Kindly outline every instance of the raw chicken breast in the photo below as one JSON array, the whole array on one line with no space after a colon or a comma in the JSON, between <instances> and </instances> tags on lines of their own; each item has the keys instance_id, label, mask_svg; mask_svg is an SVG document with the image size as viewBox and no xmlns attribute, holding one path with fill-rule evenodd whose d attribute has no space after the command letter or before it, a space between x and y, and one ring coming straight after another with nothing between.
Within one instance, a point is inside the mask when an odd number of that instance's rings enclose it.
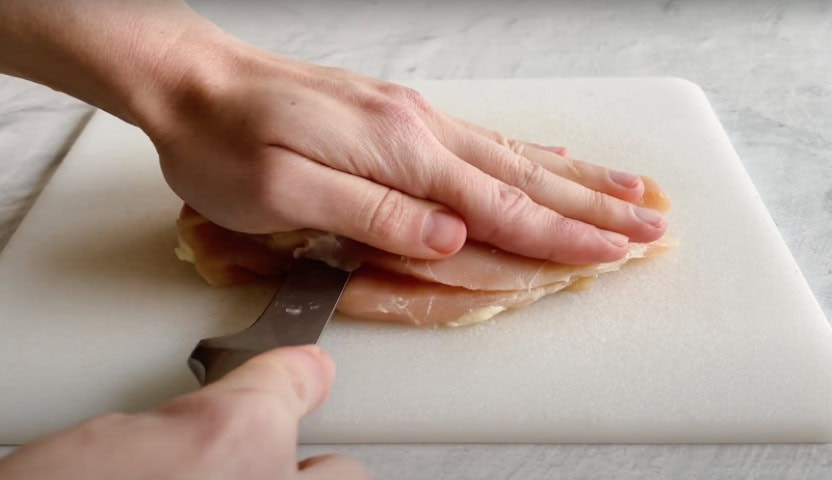
<instances>
[{"instance_id":1,"label":"raw chicken breast","mask_svg":"<svg viewBox=\"0 0 832 480\"><path fill-rule=\"evenodd\" d=\"M472 290L456 286L432 282L371 267L360 269L354 273L338 305L338 310L349 317L398 322L419 326L445 326L454 327L468 325L486 320L503 311L527 306L546 295L567 289L583 280L593 278L600 274L617 270L629 260L660 254L672 246L671 241L646 244L633 244L625 257L615 262L559 269L562 275L556 281L516 290Z\"/></svg>"},{"instance_id":2,"label":"raw chicken breast","mask_svg":"<svg viewBox=\"0 0 832 480\"><path fill-rule=\"evenodd\" d=\"M567 265L520 256L471 240L454 256L440 260L419 260L388 253L346 238L314 230L304 230L266 235L252 235L230 231L212 223L185 204L177 221L180 245L176 251L180 259L194 263L198 272L212 285L226 285L279 276L293 256L304 256L319 259L354 272L338 306L338 311L350 317L384 321L393 321L419 326L462 326L485 320L505 310L524 307L544 296L564 289L581 280L617 270L629 260L661 254L676 244L667 237L648 244L631 244L627 256L615 262L579 266ZM645 178L645 194L640 204L663 211L669 208L667 197L651 179Z\"/></svg>"}]
</instances>

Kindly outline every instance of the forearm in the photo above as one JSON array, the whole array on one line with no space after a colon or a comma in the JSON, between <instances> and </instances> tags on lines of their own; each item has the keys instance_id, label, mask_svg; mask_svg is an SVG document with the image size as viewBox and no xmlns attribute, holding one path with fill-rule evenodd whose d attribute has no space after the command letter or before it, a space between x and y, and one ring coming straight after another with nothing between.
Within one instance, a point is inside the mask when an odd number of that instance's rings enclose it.
<instances>
[{"instance_id":1,"label":"forearm","mask_svg":"<svg viewBox=\"0 0 832 480\"><path fill-rule=\"evenodd\" d=\"M181 0L144 0L140 1L88 0L3 0L0 4L0 72L28 79L76 97L135 124L144 123L168 101L200 59L199 47L206 43L193 41L195 37L206 39L224 36L219 29L200 17Z\"/></svg>"}]
</instances>

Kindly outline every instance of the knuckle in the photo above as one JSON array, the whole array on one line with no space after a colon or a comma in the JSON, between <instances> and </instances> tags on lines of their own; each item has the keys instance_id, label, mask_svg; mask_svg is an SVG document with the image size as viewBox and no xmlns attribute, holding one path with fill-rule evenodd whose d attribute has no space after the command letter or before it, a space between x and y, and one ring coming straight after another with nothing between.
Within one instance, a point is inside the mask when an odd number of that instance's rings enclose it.
<instances>
[{"instance_id":1,"label":"knuckle","mask_svg":"<svg viewBox=\"0 0 832 480\"><path fill-rule=\"evenodd\" d=\"M584 230L584 224L578 221L558 214L553 221L553 229L556 235L565 238L573 238L580 235L582 230Z\"/></svg>"},{"instance_id":2,"label":"knuckle","mask_svg":"<svg viewBox=\"0 0 832 480\"><path fill-rule=\"evenodd\" d=\"M607 195L601 192L595 190L587 189L586 198L586 207L589 211L596 212L611 212L615 210L614 204L611 198Z\"/></svg>"},{"instance_id":3,"label":"knuckle","mask_svg":"<svg viewBox=\"0 0 832 480\"><path fill-rule=\"evenodd\" d=\"M526 148L526 144L523 142L516 139L507 138L502 136L503 140L503 144L510 150L517 155L521 155L525 152Z\"/></svg>"},{"instance_id":4,"label":"knuckle","mask_svg":"<svg viewBox=\"0 0 832 480\"><path fill-rule=\"evenodd\" d=\"M501 208L504 218L511 220L523 219L528 213L529 207L532 203L528 195L524 191L517 187L509 185L501 186L499 191Z\"/></svg>"},{"instance_id":5,"label":"knuckle","mask_svg":"<svg viewBox=\"0 0 832 480\"><path fill-rule=\"evenodd\" d=\"M421 100L414 100L421 97L419 92L390 95L376 91L368 94L363 94L356 101L366 120L367 130L371 132L373 137L379 136L385 140L381 143L386 154L396 158L403 152L416 152L435 141L435 137L428 125L434 125L434 115L424 109ZM402 89L406 87L395 86L386 88Z\"/></svg>"},{"instance_id":6,"label":"knuckle","mask_svg":"<svg viewBox=\"0 0 832 480\"><path fill-rule=\"evenodd\" d=\"M380 200L371 204L366 210L364 217L366 219L366 232L373 238L384 241L388 241L397 237L406 221L406 214L407 210L404 196L394 190L390 189Z\"/></svg>"},{"instance_id":7,"label":"knuckle","mask_svg":"<svg viewBox=\"0 0 832 480\"><path fill-rule=\"evenodd\" d=\"M417 116L410 106L394 100L384 99L374 102L373 107L377 114L383 118L386 122L396 130L403 129L410 129L402 127L409 127L417 123L418 119Z\"/></svg>"},{"instance_id":8,"label":"knuckle","mask_svg":"<svg viewBox=\"0 0 832 480\"><path fill-rule=\"evenodd\" d=\"M492 141L498 144L498 145L511 148L509 144L512 140L501 132L497 131L489 131L489 135Z\"/></svg>"},{"instance_id":9,"label":"knuckle","mask_svg":"<svg viewBox=\"0 0 832 480\"><path fill-rule=\"evenodd\" d=\"M583 252L592 248L595 227L589 225L574 219L557 214L555 214L550 223L550 230L555 238L555 241L551 242L546 252L547 258L558 259L570 259L574 261L582 258Z\"/></svg>"},{"instance_id":10,"label":"knuckle","mask_svg":"<svg viewBox=\"0 0 832 480\"><path fill-rule=\"evenodd\" d=\"M606 198L602 193L595 190L588 189L586 192L586 205L588 209L595 210L605 210L608 206L608 202Z\"/></svg>"},{"instance_id":11,"label":"knuckle","mask_svg":"<svg viewBox=\"0 0 832 480\"><path fill-rule=\"evenodd\" d=\"M532 214L532 209L533 203L527 194L522 190L514 186L505 184L500 184L497 190L494 208L497 217L491 231L488 235L489 239L494 239L509 235L516 230L518 226L526 222Z\"/></svg>"},{"instance_id":12,"label":"knuckle","mask_svg":"<svg viewBox=\"0 0 832 480\"><path fill-rule=\"evenodd\" d=\"M425 112L430 110L431 106L418 90L398 84L392 83L384 83L378 87L381 93L385 96L407 105L421 112Z\"/></svg>"},{"instance_id":13,"label":"knuckle","mask_svg":"<svg viewBox=\"0 0 832 480\"><path fill-rule=\"evenodd\" d=\"M429 113L433 111L432 107L430 104L419 91L411 88L405 88L403 92L407 102L414 108L419 112L424 113Z\"/></svg>"},{"instance_id":14,"label":"knuckle","mask_svg":"<svg viewBox=\"0 0 832 480\"><path fill-rule=\"evenodd\" d=\"M550 173L545 167L538 163L529 161L517 161L516 184L526 189L528 189L542 186Z\"/></svg>"},{"instance_id":15,"label":"knuckle","mask_svg":"<svg viewBox=\"0 0 832 480\"><path fill-rule=\"evenodd\" d=\"M564 158L560 161L562 162L564 175L567 178L577 181L581 180L584 176L585 168L585 164L583 162L569 158Z\"/></svg>"},{"instance_id":16,"label":"knuckle","mask_svg":"<svg viewBox=\"0 0 832 480\"><path fill-rule=\"evenodd\" d=\"M426 102L417 91L396 85L381 87L398 93L375 93L363 96L360 102L364 110L381 122L379 126L381 130L398 142L409 142L425 140L427 130L424 122L428 117L429 107Z\"/></svg>"},{"instance_id":17,"label":"knuckle","mask_svg":"<svg viewBox=\"0 0 832 480\"><path fill-rule=\"evenodd\" d=\"M372 127L375 131L380 133L398 148L407 145L412 145L417 142L425 139L425 129L421 119L413 108L401 102L383 97L373 96L362 101L364 110L368 112L373 120Z\"/></svg>"}]
</instances>

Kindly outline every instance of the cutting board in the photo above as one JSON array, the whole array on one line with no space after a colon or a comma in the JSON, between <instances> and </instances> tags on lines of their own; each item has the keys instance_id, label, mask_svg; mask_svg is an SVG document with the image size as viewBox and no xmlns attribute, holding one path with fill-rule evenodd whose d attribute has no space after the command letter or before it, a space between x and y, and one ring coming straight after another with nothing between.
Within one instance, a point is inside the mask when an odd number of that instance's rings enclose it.
<instances>
[{"instance_id":1,"label":"cutting board","mask_svg":"<svg viewBox=\"0 0 832 480\"><path fill-rule=\"evenodd\" d=\"M303 442L815 442L832 440L832 331L700 88L685 80L643 79L444 81L409 82L438 107L454 115L542 144L565 145L578 158L655 176L674 199L669 231L681 242L673 252L602 277L587 291L560 294L479 325L456 329L419 330L336 318L321 340L338 364L338 377L329 402L301 425ZM100 111L94 116L0 257L0 444L16 444L108 410L136 411L197 387L184 361L198 339L238 331L255 319L273 292L273 285L257 285L218 289L207 286L189 265L176 260L174 220L181 204L164 184L152 145L140 131Z\"/></svg>"}]
</instances>

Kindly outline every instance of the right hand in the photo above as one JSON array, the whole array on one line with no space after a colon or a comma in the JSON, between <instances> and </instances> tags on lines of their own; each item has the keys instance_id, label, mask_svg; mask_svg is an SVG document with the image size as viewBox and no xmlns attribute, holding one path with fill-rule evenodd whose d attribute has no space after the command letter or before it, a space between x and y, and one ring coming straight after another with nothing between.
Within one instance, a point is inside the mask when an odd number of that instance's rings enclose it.
<instances>
[{"instance_id":1,"label":"right hand","mask_svg":"<svg viewBox=\"0 0 832 480\"><path fill-rule=\"evenodd\" d=\"M299 420L322 404L330 390L334 374L334 365L330 357L315 346L279 348L254 358L218 381L202 389L175 399L153 411L131 415L115 414L99 417L22 447L0 462L0 478L7 480L65 480L88 478L133 480L148 479L226 479L230 480L321 479L363 480L369 478L368 472L357 460L339 455L325 455L297 462L297 433Z\"/></svg>"}]
</instances>

